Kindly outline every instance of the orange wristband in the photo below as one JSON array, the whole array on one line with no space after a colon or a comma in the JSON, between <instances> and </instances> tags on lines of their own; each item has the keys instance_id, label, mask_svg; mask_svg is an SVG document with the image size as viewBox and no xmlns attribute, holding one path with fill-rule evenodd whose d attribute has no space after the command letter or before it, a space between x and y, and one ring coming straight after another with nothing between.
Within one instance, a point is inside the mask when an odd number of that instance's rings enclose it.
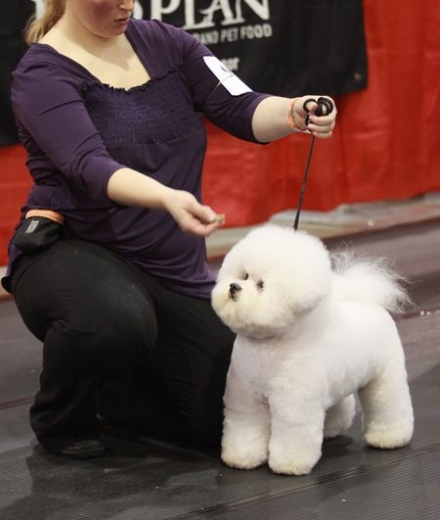
<instances>
[{"instance_id":1,"label":"orange wristband","mask_svg":"<svg viewBox=\"0 0 440 520\"><path fill-rule=\"evenodd\" d=\"M289 110L287 114L287 122L290 128L294 130L299 132L306 131L308 127L302 128L298 127L294 119L293 112L294 106L298 98L293 98L290 104Z\"/></svg>"}]
</instances>

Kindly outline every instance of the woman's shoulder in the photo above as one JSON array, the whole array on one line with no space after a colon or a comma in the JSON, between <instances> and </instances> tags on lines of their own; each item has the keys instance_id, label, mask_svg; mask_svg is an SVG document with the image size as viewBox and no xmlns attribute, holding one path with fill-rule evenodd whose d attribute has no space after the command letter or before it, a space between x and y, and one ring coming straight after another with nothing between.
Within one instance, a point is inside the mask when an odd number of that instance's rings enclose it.
<instances>
[{"instance_id":1,"label":"woman's shoulder","mask_svg":"<svg viewBox=\"0 0 440 520\"><path fill-rule=\"evenodd\" d=\"M136 19L132 19L127 30L131 35L136 36L144 40L168 42L173 41L178 44L187 40L195 40L193 36L192 36L181 28L161 21L156 19L144 20Z\"/></svg>"},{"instance_id":2,"label":"woman's shoulder","mask_svg":"<svg viewBox=\"0 0 440 520\"><path fill-rule=\"evenodd\" d=\"M46 100L58 101L75 100L80 96L85 84L93 79L87 71L78 64L62 55L48 45L36 43L31 46L22 58L12 74L11 81L11 98L14 105L30 103L37 103L37 100Z\"/></svg>"},{"instance_id":3,"label":"woman's shoulder","mask_svg":"<svg viewBox=\"0 0 440 520\"><path fill-rule=\"evenodd\" d=\"M148 66L149 71L152 76L161 76L179 67L200 48L201 44L197 39L183 29L163 22L155 19L151 20L140 20L132 19L127 29L127 36L138 54Z\"/></svg>"},{"instance_id":4,"label":"woman's shoulder","mask_svg":"<svg viewBox=\"0 0 440 520\"><path fill-rule=\"evenodd\" d=\"M24 74L27 76L40 76L52 73L56 71L59 76L71 77L75 77L79 79L84 79L87 71L77 63L60 53L48 44L42 43L32 43L19 62L13 73L13 78Z\"/></svg>"}]
</instances>

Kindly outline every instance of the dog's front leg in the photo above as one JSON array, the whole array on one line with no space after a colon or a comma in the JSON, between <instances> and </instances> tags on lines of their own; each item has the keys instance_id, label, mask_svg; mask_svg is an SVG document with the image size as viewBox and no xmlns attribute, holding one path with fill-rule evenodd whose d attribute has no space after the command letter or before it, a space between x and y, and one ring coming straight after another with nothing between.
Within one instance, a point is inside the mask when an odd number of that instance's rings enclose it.
<instances>
[{"instance_id":1,"label":"dog's front leg","mask_svg":"<svg viewBox=\"0 0 440 520\"><path fill-rule=\"evenodd\" d=\"M269 466L275 473L291 475L302 475L309 474L321 456L325 412L319 405L297 396L292 400L283 395L270 399L271 421L271 433L269 445Z\"/></svg>"},{"instance_id":2,"label":"dog's front leg","mask_svg":"<svg viewBox=\"0 0 440 520\"><path fill-rule=\"evenodd\" d=\"M224 463L231 467L242 469L252 469L264 464L267 460L269 435L270 429L268 407L259 396L254 395L231 366L228 376L224 400L225 406L225 415L222 442L222 452L221 456Z\"/></svg>"}]
</instances>

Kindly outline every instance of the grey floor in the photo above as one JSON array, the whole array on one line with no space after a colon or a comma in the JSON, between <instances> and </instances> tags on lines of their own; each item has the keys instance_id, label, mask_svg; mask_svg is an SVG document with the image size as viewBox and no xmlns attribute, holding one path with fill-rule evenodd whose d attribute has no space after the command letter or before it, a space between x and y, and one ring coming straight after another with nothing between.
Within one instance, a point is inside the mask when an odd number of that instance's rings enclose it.
<instances>
[{"instance_id":1,"label":"grey floor","mask_svg":"<svg viewBox=\"0 0 440 520\"><path fill-rule=\"evenodd\" d=\"M304 477L275 476L265 467L250 471L233 470L223 466L215 455L184 450L142 439L136 442L108 437L107 442L114 448L113 455L87 461L74 461L47 455L36 445L28 423L29 404L37 388L41 359L41 346L25 329L17 313L12 299L0 300L0 520L85 519L219 519L369 520L439 520L440 514L440 218L423 219L416 221L362 229L339 229L339 233L328 233L325 241L331 250L350 247L360 254L386 256L394 262L397 269L411 280L410 290L415 305L397 322L405 350L416 419L415 435L409 447L395 451L368 450L362 440L359 416L347 435L324 444L323 457L311 475Z\"/></svg>"}]
</instances>

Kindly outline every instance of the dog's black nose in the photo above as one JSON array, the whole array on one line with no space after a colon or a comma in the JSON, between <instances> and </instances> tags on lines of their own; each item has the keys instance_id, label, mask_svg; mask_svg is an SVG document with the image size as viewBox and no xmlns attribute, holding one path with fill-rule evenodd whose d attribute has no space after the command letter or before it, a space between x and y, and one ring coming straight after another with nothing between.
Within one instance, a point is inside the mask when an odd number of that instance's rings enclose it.
<instances>
[{"instance_id":1,"label":"dog's black nose","mask_svg":"<svg viewBox=\"0 0 440 520\"><path fill-rule=\"evenodd\" d=\"M232 297L234 297L238 292L242 290L242 288L239 284L235 283L231 283L229 287L230 287L230 289L229 291Z\"/></svg>"}]
</instances>

